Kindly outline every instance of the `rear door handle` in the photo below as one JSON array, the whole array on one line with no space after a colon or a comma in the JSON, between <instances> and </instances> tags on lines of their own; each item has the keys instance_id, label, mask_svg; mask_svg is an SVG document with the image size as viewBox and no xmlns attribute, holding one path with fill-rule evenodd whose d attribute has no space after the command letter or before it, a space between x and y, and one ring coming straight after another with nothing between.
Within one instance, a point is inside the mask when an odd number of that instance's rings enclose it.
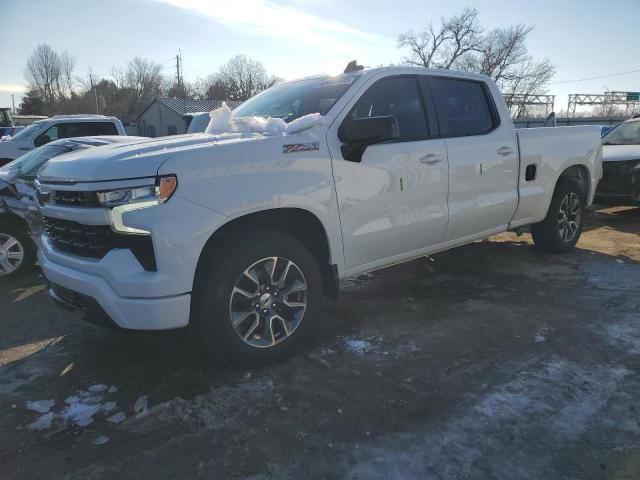
<instances>
[{"instance_id":1,"label":"rear door handle","mask_svg":"<svg viewBox=\"0 0 640 480\"><path fill-rule=\"evenodd\" d=\"M426 155L421 158L420 157L420 162L424 164L430 165L434 165L438 163L443 161L444 159L443 157L437 154L432 153Z\"/></svg>"},{"instance_id":2,"label":"rear door handle","mask_svg":"<svg viewBox=\"0 0 640 480\"><path fill-rule=\"evenodd\" d=\"M514 153L514 150L506 146L504 146L499 149L498 149L497 153L502 156L508 156Z\"/></svg>"}]
</instances>

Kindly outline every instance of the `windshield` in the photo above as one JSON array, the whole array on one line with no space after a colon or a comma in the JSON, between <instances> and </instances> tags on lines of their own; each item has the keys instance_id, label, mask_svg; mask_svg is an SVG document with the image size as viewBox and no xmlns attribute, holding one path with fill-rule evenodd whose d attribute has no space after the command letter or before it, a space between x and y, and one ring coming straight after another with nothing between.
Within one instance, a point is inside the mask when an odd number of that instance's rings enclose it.
<instances>
[{"instance_id":1,"label":"windshield","mask_svg":"<svg viewBox=\"0 0 640 480\"><path fill-rule=\"evenodd\" d=\"M640 121L634 121L630 122L623 122L604 136L602 140L604 145L636 145L640 144Z\"/></svg>"},{"instance_id":2,"label":"windshield","mask_svg":"<svg viewBox=\"0 0 640 480\"><path fill-rule=\"evenodd\" d=\"M19 168L18 178L25 181L31 181L35 179L37 171L47 161L52 158L67 152L71 151L71 147L52 145L48 145L32 150L7 165L10 168Z\"/></svg>"},{"instance_id":3,"label":"windshield","mask_svg":"<svg viewBox=\"0 0 640 480\"><path fill-rule=\"evenodd\" d=\"M324 116L340 97L344 94L360 75L341 75L336 77L329 77L304 80L277 85L250 99L234 110L234 116L240 117L251 116L281 118L287 123L308 114L319 113Z\"/></svg>"},{"instance_id":4,"label":"windshield","mask_svg":"<svg viewBox=\"0 0 640 480\"><path fill-rule=\"evenodd\" d=\"M30 137L33 133L37 132L42 128L42 124L36 123L24 127L26 128L21 130L12 137L12 139L17 140L21 140Z\"/></svg>"}]
</instances>

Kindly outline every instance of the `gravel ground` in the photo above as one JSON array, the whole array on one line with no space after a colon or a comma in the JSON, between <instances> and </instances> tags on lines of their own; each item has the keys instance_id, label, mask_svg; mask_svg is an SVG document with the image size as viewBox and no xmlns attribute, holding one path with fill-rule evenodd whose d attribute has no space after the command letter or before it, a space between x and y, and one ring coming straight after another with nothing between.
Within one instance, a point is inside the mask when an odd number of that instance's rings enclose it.
<instances>
[{"instance_id":1,"label":"gravel ground","mask_svg":"<svg viewBox=\"0 0 640 480\"><path fill-rule=\"evenodd\" d=\"M36 272L25 279L0 281L0 478L126 479L130 478L453 479L640 479L640 208L603 208L590 212L587 227L575 252L564 256L543 255L532 249L529 235L505 234L438 255L358 277L346 283L340 299L325 306L318 335L306 352L280 365L249 371L204 362L183 332L122 335L92 326L51 304Z\"/></svg>"}]
</instances>

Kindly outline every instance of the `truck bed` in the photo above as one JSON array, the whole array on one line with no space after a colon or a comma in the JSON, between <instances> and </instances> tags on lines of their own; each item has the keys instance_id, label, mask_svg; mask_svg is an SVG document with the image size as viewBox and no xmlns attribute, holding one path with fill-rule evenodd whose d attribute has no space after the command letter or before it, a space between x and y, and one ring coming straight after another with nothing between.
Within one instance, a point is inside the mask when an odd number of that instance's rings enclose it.
<instances>
[{"instance_id":1,"label":"truck bed","mask_svg":"<svg viewBox=\"0 0 640 480\"><path fill-rule=\"evenodd\" d=\"M551 201L557 178L561 173L570 168L576 172L576 178L583 183L588 193L586 201L589 206L593 201L597 184L602 176L602 148L599 126L574 126L570 127L516 129L520 159L520 166L518 187L519 191L519 204L510 225L510 229L541 221L545 217ZM536 173L535 178L526 180L526 170L529 165L535 165Z\"/></svg>"}]
</instances>

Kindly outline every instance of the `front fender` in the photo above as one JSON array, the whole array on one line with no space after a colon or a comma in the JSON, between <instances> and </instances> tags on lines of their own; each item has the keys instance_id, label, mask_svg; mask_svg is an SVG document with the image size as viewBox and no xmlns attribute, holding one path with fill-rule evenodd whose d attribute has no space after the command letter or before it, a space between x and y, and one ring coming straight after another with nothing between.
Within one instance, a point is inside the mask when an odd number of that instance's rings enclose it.
<instances>
[{"instance_id":1,"label":"front fender","mask_svg":"<svg viewBox=\"0 0 640 480\"><path fill-rule=\"evenodd\" d=\"M172 157L160 167L159 174L176 174L178 178L178 188L175 195L224 215L230 221L252 213L281 208L296 208L308 211L318 218L326 232L330 250L331 263L337 264L339 272L343 271L344 260L338 210L330 158L326 142L322 142L320 135L311 130L299 134L273 137L258 137L251 140L191 150ZM293 144L317 145L317 149L286 153L284 146Z\"/></svg>"}]
</instances>

